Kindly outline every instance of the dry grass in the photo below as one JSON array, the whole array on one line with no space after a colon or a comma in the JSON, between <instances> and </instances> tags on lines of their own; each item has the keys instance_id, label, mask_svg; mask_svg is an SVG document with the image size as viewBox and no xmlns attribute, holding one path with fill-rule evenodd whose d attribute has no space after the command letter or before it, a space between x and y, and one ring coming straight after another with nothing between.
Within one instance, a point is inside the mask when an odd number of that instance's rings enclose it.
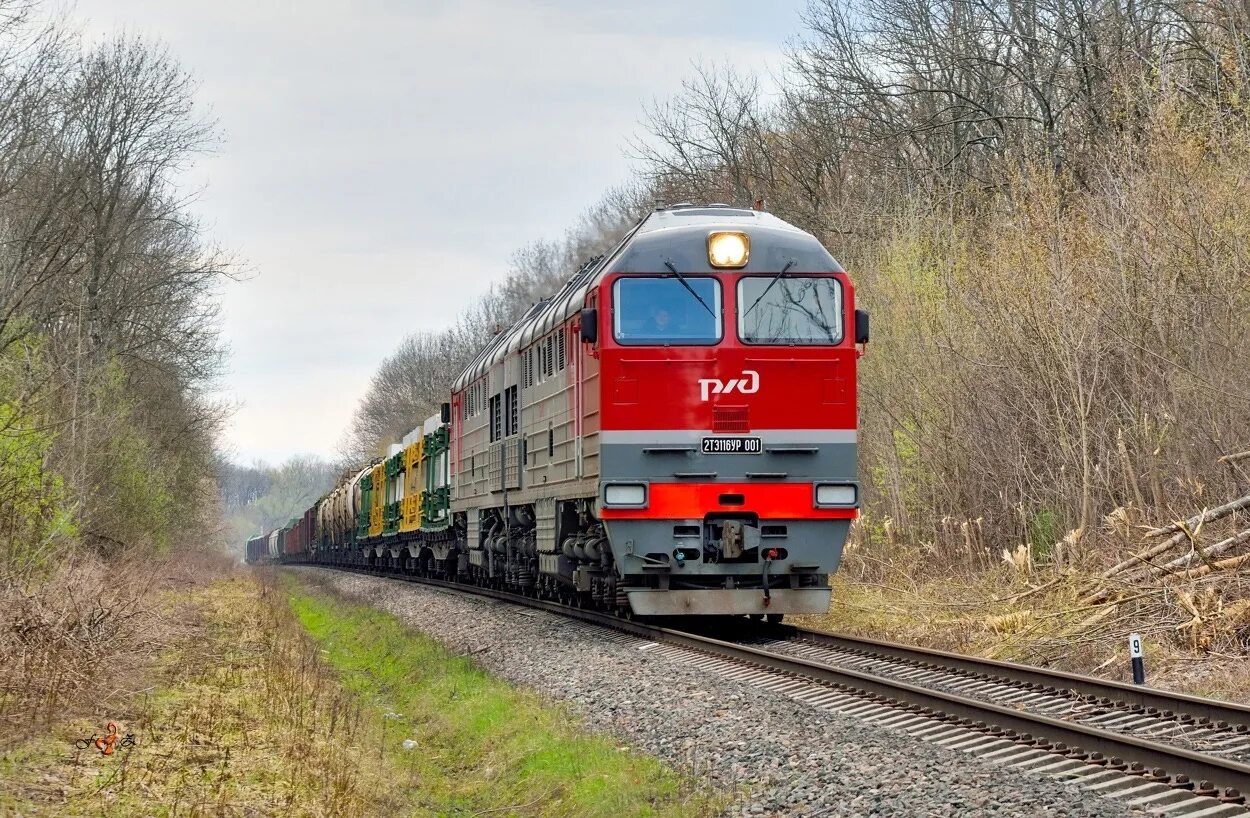
<instances>
[{"instance_id":1,"label":"dry grass","mask_svg":"<svg viewBox=\"0 0 1250 818\"><path fill-rule=\"evenodd\" d=\"M1126 642L1131 632L1144 636L1149 685L1239 701L1250 701L1250 602L1250 575L1243 570L1210 572L1197 577L1162 571L1114 585L1113 592L1095 600L1089 591L1115 559L1140 548L1139 532L1106 532L1056 549L1045 562L1034 562L1025 551L1005 551L999 562L954 562L923 550L901 548L893 559L881 559L851 548L841 572L833 581L834 599L829 615L796 618L794 623L822 629L1098 675L1123 681L1132 680Z\"/></svg>"},{"instance_id":2,"label":"dry grass","mask_svg":"<svg viewBox=\"0 0 1250 818\"><path fill-rule=\"evenodd\" d=\"M178 553L162 559L133 555L108 561L81 552L57 567L55 574L22 583L0 579L0 655L5 656L6 672L0 676L0 740L10 744L44 730L50 725L76 716L94 716L102 708L121 708L148 685L154 659L179 635L179 623L171 618L174 608L160 600L162 594L209 581L229 570L230 560L202 552Z\"/></svg>"},{"instance_id":3,"label":"dry grass","mask_svg":"<svg viewBox=\"0 0 1250 818\"><path fill-rule=\"evenodd\" d=\"M100 708L93 721L77 720L55 727L52 737L27 744L0 760L0 811L22 814L95 815L103 809L114 814L207 814L370 815L394 810L395 804L382 766L364 750L359 706L319 661L317 650L290 615L285 599L247 577L235 577L189 593L167 616L180 634L162 657L159 690L120 710ZM109 757L73 746L74 739L102 732L104 720L118 721L121 735L132 734L136 743Z\"/></svg>"}]
</instances>

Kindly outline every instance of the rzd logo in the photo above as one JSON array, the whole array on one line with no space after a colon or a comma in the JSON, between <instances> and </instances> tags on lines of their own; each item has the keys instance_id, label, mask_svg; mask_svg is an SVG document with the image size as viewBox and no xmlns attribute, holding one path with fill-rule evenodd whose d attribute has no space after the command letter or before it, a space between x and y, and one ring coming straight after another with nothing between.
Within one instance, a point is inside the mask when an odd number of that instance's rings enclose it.
<instances>
[{"instance_id":1,"label":"rzd logo","mask_svg":"<svg viewBox=\"0 0 1250 818\"><path fill-rule=\"evenodd\" d=\"M752 370L744 370L741 378L734 378L724 381L714 378L698 379L702 401L707 402L711 395L728 394L736 391L742 394L753 394L759 391L759 373Z\"/></svg>"}]
</instances>

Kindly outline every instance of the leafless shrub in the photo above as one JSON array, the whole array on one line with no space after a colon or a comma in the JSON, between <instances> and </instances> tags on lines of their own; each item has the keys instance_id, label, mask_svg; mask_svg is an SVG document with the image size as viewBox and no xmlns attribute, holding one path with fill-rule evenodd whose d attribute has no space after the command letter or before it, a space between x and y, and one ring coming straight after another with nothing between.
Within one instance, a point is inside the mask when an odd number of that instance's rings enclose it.
<instances>
[{"instance_id":1,"label":"leafless shrub","mask_svg":"<svg viewBox=\"0 0 1250 818\"><path fill-rule=\"evenodd\" d=\"M819 235L856 278L859 301L877 314L876 337L861 365L861 452L869 506L855 533L853 554L869 572L897 557L933 571L984 570L1025 545L1028 565L1092 569L1088 559L1133 547L1135 539L1099 526L1116 509L1132 520L1173 518L1207 497L1236 496L1245 478L1217 459L1239 447L1250 405L1238 374L1250 356L1246 311L1243 178L1250 170L1244 105L1246 11L1229 4L1012 3L987 0L861 2L814 0L778 97L764 101L751 78L702 67L676 98L653 108L643 150L648 183L666 199L757 201Z\"/></svg>"},{"instance_id":2,"label":"leafless shrub","mask_svg":"<svg viewBox=\"0 0 1250 818\"><path fill-rule=\"evenodd\" d=\"M0 583L0 651L6 658L6 672L0 682L0 737L22 736L33 728L78 715L98 716L101 708L124 706L148 683L152 665L171 638L170 616L175 606L161 594L222 576L230 563L206 554L182 553L177 559L155 561L145 558L120 556L107 561L93 555L81 555L61 565L48 580L21 586L10 582Z\"/></svg>"}]
</instances>

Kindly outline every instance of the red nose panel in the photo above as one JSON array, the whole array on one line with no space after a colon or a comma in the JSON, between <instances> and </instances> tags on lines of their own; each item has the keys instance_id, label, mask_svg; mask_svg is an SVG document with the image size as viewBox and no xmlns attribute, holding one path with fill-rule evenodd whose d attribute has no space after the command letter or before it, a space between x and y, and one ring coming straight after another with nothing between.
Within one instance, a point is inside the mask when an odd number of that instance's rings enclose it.
<instances>
[{"instance_id":1,"label":"red nose panel","mask_svg":"<svg viewBox=\"0 0 1250 818\"><path fill-rule=\"evenodd\" d=\"M605 520L624 519L702 519L708 514L734 512L755 512L760 519L855 519L858 513L856 508L815 508L813 501L813 483L725 483L651 483L649 488L648 507L644 509L627 509L601 508L600 517Z\"/></svg>"}]
</instances>

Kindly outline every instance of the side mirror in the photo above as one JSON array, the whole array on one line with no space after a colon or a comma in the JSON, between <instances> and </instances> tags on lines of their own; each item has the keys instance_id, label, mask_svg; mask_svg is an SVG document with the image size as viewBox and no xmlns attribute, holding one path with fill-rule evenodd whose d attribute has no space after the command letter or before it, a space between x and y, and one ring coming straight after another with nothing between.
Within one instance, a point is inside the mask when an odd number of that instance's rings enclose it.
<instances>
[{"instance_id":1,"label":"side mirror","mask_svg":"<svg viewBox=\"0 0 1250 818\"><path fill-rule=\"evenodd\" d=\"M582 342L593 344L597 342L598 334L597 309L593 308L584 308L580 314L580 336Z\"/></svg>"},{"instance_id":2,"label":"side mirror","mask_svg":"<svg viewBox=\"0 0 1250 818\"><path fill-rule=\"evenodd\" d=\"M443 424L451 423L451 403L443 402L440 407L440 419Z\"/></svg>"},{"instance_id":3,"label":"side mirror","mask_svg":"<svg viewBox=\"0 0 1250 818\"><path fill-rule=\"evenodd\" d=\"M868 311L860 309L856 309L855 314L855 344L868 344L870 335L870 319Z\"/></svg>"}]
</instances>

